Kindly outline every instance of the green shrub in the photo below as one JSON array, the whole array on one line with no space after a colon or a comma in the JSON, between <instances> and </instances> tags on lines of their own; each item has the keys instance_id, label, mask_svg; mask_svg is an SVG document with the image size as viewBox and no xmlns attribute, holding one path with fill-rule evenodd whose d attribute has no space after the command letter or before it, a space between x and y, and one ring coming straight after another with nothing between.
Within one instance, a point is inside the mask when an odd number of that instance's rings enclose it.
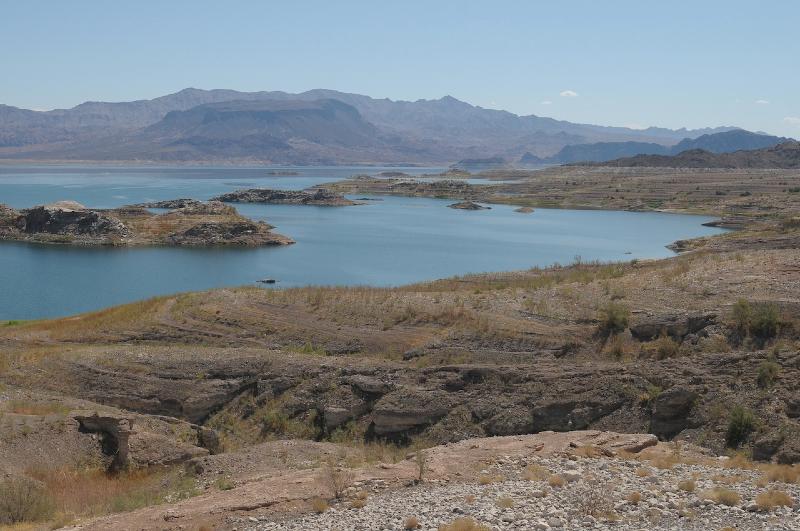
<instances>
[{"instance_id":1,"label":"green shrub","mask_svg":"<svg viewBox=\"0 0 800 531\"><path fill-rule=\"evenodd\" d=\"M7 525L25 522L36 522L49 519L54 514L54 502L39 483L26 478L11 478L0 483L0 525Z\"/></svg>"},{"instance_id":2,"label":"green shrub","mask_svg":"<svg viewBox=\"0 0 800 531\"><path fill-rule=\"evenodd\" d=\"M753 309L749 330L752 335L761 339L768 339L777 335L779 322L778 309L774 304L757 304Z\"/></svg>"},{"instance_id":3,"label":"green shrub","mask_svg":"<svg viewBox=\"0 0 800 531\"><path fill-rule=\"evenodd\" d=\"M767 388L772 386L781 369L780 365L773 361L764 361L759 367L757 375L757 383L760 388Z\"/></svg>"},{"instance_id":4,"label":"green shrub","mask_svg":"<svg viewBox=\"0 0 800 531\"><path fill-rule=\"evenodd\" d=\"M629 322L630 310L623 304L615 302L610 302L599 310L599 328L600 332L609 335L620 333L628 327Z\"/></svg>"},{"instance_id":5,"label":"green shrub","mask_svg":"<svg viewBox=\"0 0 800 531\"><path fill-rule=\"evenodd\" d=\"M756 422L752 411L741 406L736 405L733 409L730 414L726 437L726 443L728 447L735 448L745 441L751 432L754 431Z\"/></svg>"},{"instance_id":6,"label":"green shrub","mask_svg":"<svg viewBox=\"0 0 800 531\"><path fill-rule=\"evenodd\" d=\"M744 299L739 299L733 306L731 312L731 319L733 323L733 326L739 334L743 336L746 335L750 327L752 310L748 301Z\"/></svg>"}]
</instances>

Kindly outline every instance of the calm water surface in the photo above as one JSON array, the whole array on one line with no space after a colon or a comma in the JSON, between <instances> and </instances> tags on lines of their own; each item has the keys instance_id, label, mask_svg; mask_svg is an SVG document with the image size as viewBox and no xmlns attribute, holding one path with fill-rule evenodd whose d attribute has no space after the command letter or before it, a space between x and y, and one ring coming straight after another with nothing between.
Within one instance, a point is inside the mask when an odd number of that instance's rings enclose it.
<instances>
[{"instance_id":1,"label":"calm water surface","mask_svg":"<svg viewBox=\"0 0 800 531\"><path fill-rule=\"evenodd\" d=\"M664 257L674 254L664 247L674 240L718 233L722 230L701 226L709 217L650 213L541 209L526 215L513 212L514 207L497 205L486 211L464 211L445 208L452 201L420 198L383 197L366 205L340 208L280 205L236 205L244 215L268 222L298 242L291 246L250 249L210 249L164 248L93 249L0 242L0 320L52 317L82 312L162 294L248 284L265 277L278 279L280 287L318 284L391 286L473 272L510 270L572 262L575 256L606 261ZM298 176L269 176L273 168L139 168L18 167L0 166L0 202L19 208L70 198L91 207L104 208L146 201L187 197L203 199L242 187L299 189L361 173L376 173L383 168L291 168ZM440 168L390 168L415 174L440 171Z\"/></svg>"}]
</instances>

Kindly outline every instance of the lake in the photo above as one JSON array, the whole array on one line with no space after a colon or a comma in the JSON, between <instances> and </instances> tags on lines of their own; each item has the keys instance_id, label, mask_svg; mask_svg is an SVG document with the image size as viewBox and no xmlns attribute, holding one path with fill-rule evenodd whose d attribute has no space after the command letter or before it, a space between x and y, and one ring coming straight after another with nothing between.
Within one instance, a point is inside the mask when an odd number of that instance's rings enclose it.
<instances>
[{"instance_id":1,"label":"lake","mask_svg":"<svg viewBox=\"0 0 800 531\"><path fill-rule=\"evenodd\" d=\"M719 233L723 230L701 226L712 218L703 216L607 211L538 209L532 214L517 214L512 206L494 205L490 211L465 211L446 208L453 201L421 198L385 197L361 206L330 207L236 204L242 214L275 225L275 231L297 240L296 245L250 249L234 248L79 248L0 242L0 320L29 319L69 315L162 294L227 286L250 285L265 277L278 279L278 287L310 285L363 285L392 286L474 272L513 270L571 262L578 256L587 260L615 261L673 256L665 246L675 240ZM442 168L290 168L297 176L267 175L276 168L9 166L0 166L0 202L18 208L67 199L98 209L140 202L185 197L204 199L239 188L252 187L298 189L359 174L390 170L416 174L438 172Z\"/></svg>"}]
</instances>

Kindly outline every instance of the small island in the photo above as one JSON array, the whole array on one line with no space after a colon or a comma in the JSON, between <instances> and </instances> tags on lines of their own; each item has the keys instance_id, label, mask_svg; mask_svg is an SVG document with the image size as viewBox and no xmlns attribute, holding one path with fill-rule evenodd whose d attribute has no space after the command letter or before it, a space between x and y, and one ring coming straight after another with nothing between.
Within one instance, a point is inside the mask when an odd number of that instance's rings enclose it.
<instances>
[{"instance_id":1,"label":"small island","mask_svg":"<svg viewBox=\"0 0 800 531\"><path fill-rule=\"evenodd\" d=\"M472 201L462 201L464 202L459 202L448 205L448 207L453 209L468 210L488 210L492 208L485 206L479 204Z\"/></svg>"},{"instance_id":2,"label":"small island","mask_svg":"<svg viewBox=\"0 0 800 531\"><path fill-rule=\"evenodd\" d=\"M176 246L245 246L284 245L294 243L290 238L270 232L273 227L263 222L256 222L242 216L232 207L214 201L204 202L182 199L178 200L127 206L113 209L90 209L74 201L64 201L18 210L0 204L0 240L88 246L140 246L153 245ZM167 213L158 214L150 212L147 208L171 208Z\"/></svg>"},{"instance_id":3,"label":"small island","mask_svg":"<svg viewBox=\"0 0 800 531\"><path fill-rule=\"evenodd\" d=\"M514 212L526 214L533 213L535 209L529 206L521 206L523 207L515 208Z\"/></svg>"},{"instance_id":4,"label":"small island","mask_svg":"<svg viewBox=\"0 0 800 531\"><path fill-rule=\"evenodd\" d=\"M240 190L220 195L211 200L215 201L241 203L284 204L297 205L330 206L348 206L360 204L346 198L342 194L322 188L296 191L267 189L250 189Z\"/></svg>"}]
</instances>

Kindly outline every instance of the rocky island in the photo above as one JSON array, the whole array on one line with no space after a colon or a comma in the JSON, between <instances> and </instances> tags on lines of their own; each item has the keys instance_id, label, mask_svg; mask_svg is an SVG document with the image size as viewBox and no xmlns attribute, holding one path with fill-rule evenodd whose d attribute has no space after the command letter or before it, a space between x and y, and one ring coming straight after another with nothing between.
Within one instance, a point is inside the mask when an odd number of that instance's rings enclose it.
<instances>
[{"instance_id":1,"label":"rocky island","mask_svg":"<svg viewBox=\"0 0 800 531\"><path fill-rule=\"evenodd\" d=\"M488 210L492 208L490 207L484 206L472 201L462 201L464 202L459 202L448 205L448 207L453 209L468 210Z\"/></svg>"},{"instance_id":2,"label":"rocky island","mask_svg":"<svg viewBox=\"0 0 800 531\"><path fill-rule=\"evenodd\" d=\"M293 243L292 239L271 232L272 227L264 222L256 222L243 217L232 207L214 201L202 202L194 200L182 199L108 209L91 209L73 201L64 201L18 210L0 204L0 240L56 244L95 246L135 246L156 245L179 246L209 246L232 245L246 246L281 245ZM151 213L147 208L171 208L168 212L160 214Z\"/></svg>"},{"instance_id":3,"label":"rocky island","mask_svg":"<svg viewBox=\"0 0 800 531\"><path fill-rule=\"evenodd\" d=\"M411 178L383 178L359 175L352 178L324 185L326 189L332 190L341 193L351 193L385 195L394 195L416 197L427 197L470 200L484 197L490 186L486 185L472 185L462 180L447 179L432 181L424 181Z\"/></svg>"},{"instance_id":4,"label":"rocky island","mask_svg":"<svg viewBox=\"0 0 800 531\"><path fill-rule=\"evenodd\" d=\"M213 201L247 203L282 204L324 206L348 206L360 204L346 198L339 193L333 192L323 188L317 188L299 191L266 189L252 189L240 190L220 195L212 199Z\"/></svg>"}]
</instances>

